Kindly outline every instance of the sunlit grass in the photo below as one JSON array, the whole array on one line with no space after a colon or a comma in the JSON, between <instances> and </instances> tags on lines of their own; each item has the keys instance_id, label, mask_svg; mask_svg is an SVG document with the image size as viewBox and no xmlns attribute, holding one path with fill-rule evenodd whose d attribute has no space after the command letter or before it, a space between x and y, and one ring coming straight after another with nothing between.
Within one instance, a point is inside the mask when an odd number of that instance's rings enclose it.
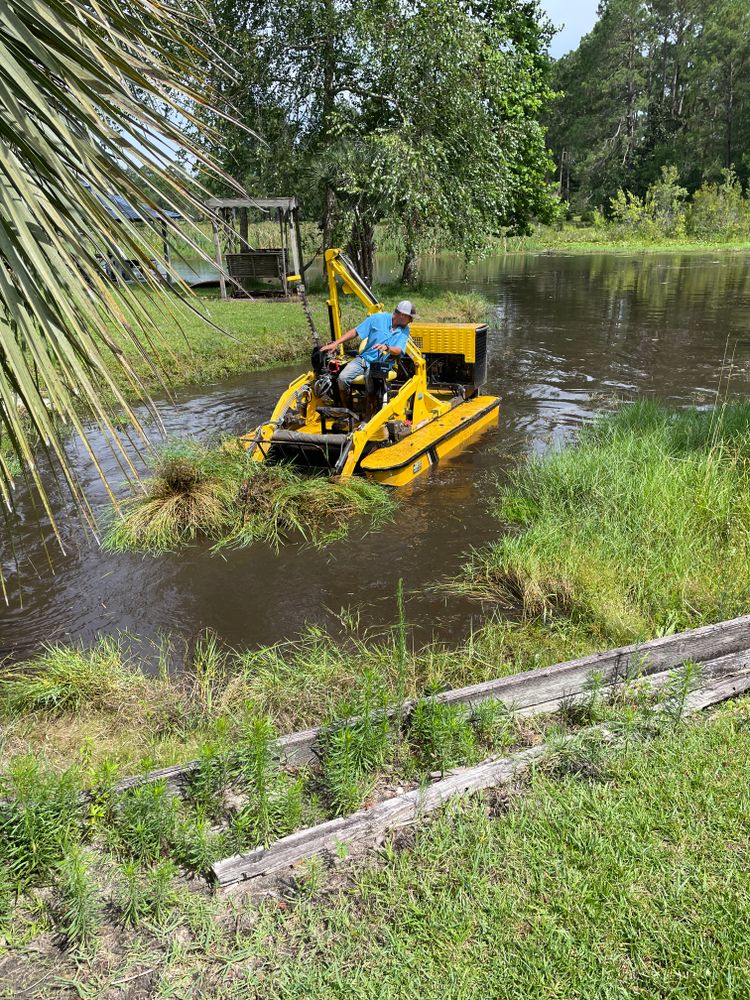
<instances>
[{"instance_id":1,"label":"sunlit grass","mask_svg":"<svg viewBox=\"0 0 750 1000\"><path fill-rule=\"evenodd\" d=\"M744 614L750 606L750 405L737 403L709 411L670 411L652 403L636 403L600 420L582 433L579 445L548 453L519 468L499 493L494 512L506 530L499 540L477 555L452 587L521 611L527 622L558 623L564 635L572 629L587 632L594 647L605 648Z\"/></svg>"},{"instance_id":2,"label":"sunlit grass","mask_svg":"<svg viewBox=\"0 0 750 1000\"><path fill-rule=\"evenodd\" d=\"M104 549L114 552L130 551L167 552L199 540L213 541L216 549L245 546L261 541L276 547L294 535L319 546L346 536L352 518L366 514L372 527L383 523L394 510L395 501L384 488L360 479L337 484L326 478L302 477L289 468L252 462L248 453L233 441L213 450L187 440L166 445L156 456L153 477L144 484L145 494L125 499L121 515L113 518L104 542Z\"/></svg>"}]
</instances>

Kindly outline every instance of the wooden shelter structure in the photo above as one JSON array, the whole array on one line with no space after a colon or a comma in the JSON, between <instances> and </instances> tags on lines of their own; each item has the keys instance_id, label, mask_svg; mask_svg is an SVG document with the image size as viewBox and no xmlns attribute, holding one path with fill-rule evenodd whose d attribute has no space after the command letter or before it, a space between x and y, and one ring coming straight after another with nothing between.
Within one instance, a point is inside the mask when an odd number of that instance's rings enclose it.
<instances>
[{"instance_id":1,"label":"wooden shelter structure","mask_svg":"<svg viewBox=\"0 0 750 1000\"><path fill-rule=\"evenodd\" d=\"M227 298L227 274L231 280L233 296L258 295L288 298L290 291L290 276L302 274L302 252L299 225L299 205L295 196L268 198L211 198L205 204L211 214L215 254L222 300ZM253 247L249 240L249 216L251 212L260 214L263 222L275 222L278 227L278 246L266 247ZM226 249L222 252L222 235Z\"/></svg>"},{"instance_id":2,"label":"wooden shelter structure","mask_svg":"<svg viewBox=\"0 0 750 1000\"><path fill-rule=\"evenodd\" d=\"M118 223L142 224L151 227L160 233L164 268L164 280L171 284L171 256L168 235L168 224L183 220L184 216L179 212L171 209L161 208L155 209L143 203L135 206L118 193L111 193L107 197L97 196L109 215ZM106 270L111 275L117 274L124 279L144 280L140 272L140 264L136 261L122 258L114 251L106 263ZM159 263L155 258L152 262L154 273L159 275Z\"/></svg>"}]
</instances>

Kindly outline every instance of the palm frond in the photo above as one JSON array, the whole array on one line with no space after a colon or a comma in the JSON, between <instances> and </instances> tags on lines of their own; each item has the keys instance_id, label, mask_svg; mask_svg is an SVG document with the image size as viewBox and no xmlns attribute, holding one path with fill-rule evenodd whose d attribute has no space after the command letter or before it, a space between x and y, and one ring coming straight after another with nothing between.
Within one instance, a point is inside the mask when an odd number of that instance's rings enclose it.
<instances>
[{"instance_id":1,"label":"palm frond","mask_svg":"<svg viewBox=\"0 0 750 1000\"><path fill-rule=\"evenodd\" d=\"M37 459L40 449L52 460L91 527L94 521L68 463L60 428L66 424L78 433L105 483L85 429L91 423L105 434L126 469L133 470L113 426L106 400L115 400L143 440L146 434L125 397L148 398L117 340L129 341L149 357L158 346L159 332L151 315L123 281L112 281L103 270L101 261L114 256L136 264L169 310L172 299L150 264L151 252L137 226L118 215L113 202L115 192L133 205L145 205L160 226L176 224L159 209L150 176L165 180L171 195L157 194L167 209L187 206L200 215L205 191L174 167L174 149L180 148L207 173L221 175L198 145L186 138L197 107L210 103L207 86L195 66L222 63L218 56L203 51L196 21L180 7L152 0L6 0L0 25L0 498L11 509L19 465L58 533ZM180 234L199 254L201 249L184 229ZM145 165L142 187L136 167ZM121 391L122 372L130 391Z\"/></svg>"}]
</instances>

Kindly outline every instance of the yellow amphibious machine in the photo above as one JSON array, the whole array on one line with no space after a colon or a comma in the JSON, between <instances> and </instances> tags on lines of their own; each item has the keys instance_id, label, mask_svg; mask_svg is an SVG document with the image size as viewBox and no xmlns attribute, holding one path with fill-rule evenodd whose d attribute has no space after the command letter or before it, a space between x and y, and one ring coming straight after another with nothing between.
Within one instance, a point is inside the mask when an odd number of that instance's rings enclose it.
<instances>
[{"instance_id":1,"label":"yellow amphibious machine","mask_svg":"<svg viewBox=\"0 0 750 1000\"><path fill-rule=\"evenodd\" d=\"M457 451L480 432L497 423L500 399L478 394L487 372L487 325L412 323L406 352L391 371L389 363L370 365L378 398L367 400L363 377L353 384L351 408L341 406L337 383L338 373L350 359L341 349L338 356L319 352L320 340L311 322L315 344L312 356L313 369L293 381L279 398L270 420L242 438L243 445L258 462L290 462L299 467L326 471L343 480L357 474L386 485L405 486L440 460ZM340 338L342 331L339 297L339 282L344 294L356 294L369 314L385 311L344 254L336 248L325 252L331 340Z\"/></svg>"}]
</instances>

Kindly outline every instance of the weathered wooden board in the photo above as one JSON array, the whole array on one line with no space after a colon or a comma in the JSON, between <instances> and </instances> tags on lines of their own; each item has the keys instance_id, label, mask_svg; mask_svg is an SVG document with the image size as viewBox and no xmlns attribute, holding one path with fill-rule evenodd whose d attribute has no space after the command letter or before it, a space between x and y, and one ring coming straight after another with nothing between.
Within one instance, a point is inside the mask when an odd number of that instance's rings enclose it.
<instances>
[{"instance_id":1,"label":"weathered wooden board","mask_svg":"<svg viewBox=\"0 0 750 1000\"><path fill-rule=\"evenodd\" d=\"M304 859L326 852L333 852L341 844L352 846L361 840L372 841L382 833L395 829L435 810L453 796L510 782L544 752L545 748L539 745L508 758L486 760L474 768L462 769L424 789L416 789L385 801L371 808L303 830L283 838L268 848L259 848L249 854L232 856L214 864L212 870L215 880L223 887L259 876L278 874Z\"/></svg>"},{"instance_id":2,"label":"weathered wooden board","mask_svg":"<svg viewBox=\"0 0 750 1000\"><path fill-rule=\"evenodd\" d=\"M750 615L638 644L622 647L554 665L448 691L436 696L442 702L471 706L489 698L496 698L523 715L554 710L563 699L583 693L592 675L598 674L605 688L635 674L649 676L671 669L689 660L702 664L710 660L717 663L725 656L750 651ZM314 758L314 748L321 729L316 727L279 738L277 747L284 759L293 764L304 763ZM166 780L176 791L195 769L196 762L192 761L120 780L115 789L119 792L145 781ZM407 703L401 711L408 711L413 703Z\"/></svg>"},{"instance_id":3,"label":"weathered wooden board","mask_svg":"<svg viewBox=\"0 0 750 1000\"><path fill-rule=\"evenodd\" d=\"M335 850L340 845L354 846L362 842L372 842L385 832L391 831L435 810L454 796L511 782L547 750L546 745L540 745L505 758L491 758L474 767L460 769L425 789L418 789L387 800L371 808L297 832L280 840L267 848L259 848L247 854L235 855L214 864L212 868L213 879L223 888L255 878L275 875L288 870L305 859ZM744 692L750 689L750 667L731 676L718 677L708 685L688 695L684 711L690 714ZM597 731L611 735L605 726L594 726L585 731L590 733Z\"/></svg>"}]
</instances>

